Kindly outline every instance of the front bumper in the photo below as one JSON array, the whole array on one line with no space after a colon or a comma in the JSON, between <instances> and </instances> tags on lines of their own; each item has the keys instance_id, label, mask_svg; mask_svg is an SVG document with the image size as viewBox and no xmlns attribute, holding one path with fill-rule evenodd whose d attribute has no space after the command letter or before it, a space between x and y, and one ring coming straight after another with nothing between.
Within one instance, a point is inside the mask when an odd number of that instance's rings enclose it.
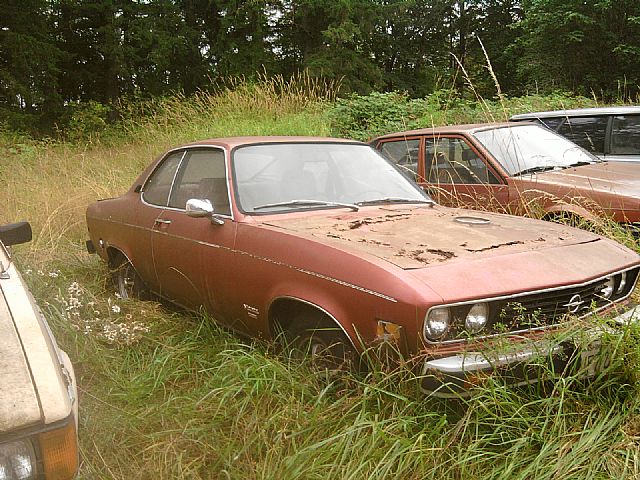
<instances>
[{"instance_id":1,"label":"front bumper","mask_svg":"<svg viewBox=\"0 0 640 480\"><path fill-rule=\"evenodd\" d=\"M524 385L538 382L542 372L563 373L569 368L577 368L579 373L585 377L593 376L604 367L601 352L601 338L605 328L596 328L584 331L582 337L587 339L578 350L571 341L556 342L546 339L521 342L522 348L505 353L466 352L435 359L426 360L422 369L421 386L425 393L441 398L464 397L469 396L471 389L482 384L488 377L496 376L506 383L512 385ZM612 321L621 326L640 321L640 306L635 306L624 313L615 317Z\"/></svg>"}]
</instances>

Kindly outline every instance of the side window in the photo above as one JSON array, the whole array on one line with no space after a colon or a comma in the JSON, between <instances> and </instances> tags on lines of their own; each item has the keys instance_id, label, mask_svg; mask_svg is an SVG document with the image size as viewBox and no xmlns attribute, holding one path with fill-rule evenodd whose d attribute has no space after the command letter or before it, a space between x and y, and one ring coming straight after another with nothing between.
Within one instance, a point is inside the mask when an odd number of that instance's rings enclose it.
<instances>
[{"instance_id":1,"label":"side window","mask_svg":"<svg viewBox=\"0 0 640 480\"><path fill-rule=\"evenodd\" d=\"M165 158L161 164L152 174L144 186L142 194L142 198L148 203L161 206L166 206L171 188L176 172L176 171L185 152L180 151L172 154Z\"/></svg>"},{"instance_id":2,"label":"side window","mask_svg":"<svg viewBox=\"0 0 640 480\"><path fill-rule=\"evenodd\" d=\"M485 163L463 139L457 138L426 138L425 149L426 174L428 182L439 184L500 184L499 180L494 176Z\"/></svg>"},{"instance_id":3,"label":"side window","mask_svg":"<svg viewBox=\"0 0 640 480\"><path fill-rule=\"evenodd\" d=\"M203 149L201 150L193 150L187 153L178 173L169 201L169 207L185 209L187 200L194 198L210 200L217 214L230 215L230 209L226 179L226 171L223 151L216 149Z\"/></svg>"},{"instance_id":4,"label":"side window","mask_svg":"<svg viewBox=\"0 0 640 480\"><path fill-rule=\"evenodd\" d=\"M617 116L613 117L611 144L611 154L631 154L640 155L640 115L627 115L625 116Z\"/></svg>"},{"instance_id":5,"label":"side window","mask_svg":"<svg viewBox=\"0 0 640 480\"><path fill-rule=\"evenodd\" d=\"M419 138L412 140L391 141L383 143L380 150L383 155L397 165L406 176L415 181L418 181L418 172Z\"/></svg>"},{"instance_id":6,"label":"side window","mask_svg":"<svg viewBox=\"0 0 640 480\"><path fill-rule=\"evenodd\" d=\"M604 145L607 123L607 117L575 117L573 118L567 118L558 131L560 134L594 154L604 154Z\"/></svg>"}]
</instances>

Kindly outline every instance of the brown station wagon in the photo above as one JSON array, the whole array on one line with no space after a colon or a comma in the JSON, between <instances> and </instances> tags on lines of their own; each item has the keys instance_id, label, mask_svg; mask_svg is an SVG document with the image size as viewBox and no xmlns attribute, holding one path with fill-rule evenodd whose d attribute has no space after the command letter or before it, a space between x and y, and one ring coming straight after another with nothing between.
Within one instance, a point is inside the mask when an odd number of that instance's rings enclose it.
<instances>
[{"instance_id":1,"label":"brown station wagon","mask_svg":"<svg viewBox=\"0 0 640 480\"><path fill-rule=\"evenodd\" d=\"M490 207L516 214L523 214L533 207L540 208L545 219L568 216L593 220L600 214L609 216L619 223L640 225L640 169L636 163L604 162L565 138L537 124L485 124L447 126L395 133L377 138L371 142L412 178L425 187L440 203L447 204L458 202L475 207Z\"/></svg>"},{"instance_id":2,"label":"brown station wagon","mask_svg":"<svg viewBox=\"0 0 640 480\"><path fill-rule=\"evenodd\" d=\"M374 149L360 142L337 139L297 137L243 137L206 140L172 149L153 162L122 197L95 202L88 207L89 250L97 252L113 271L122 297L152 293L190 310L206 309L222 324L249 336L273 339L279 335L321 359L320 352L328 350L331 359L348 359L369 347L390 343L418 365L424 390L441 396L467 393L470 384L497 370L513 384L534 381L521 366L538 358L566 364L572 359L573 344L553 342L554 335L569 328L568 316L583 318L581 330L593 333L589 319L595 311L616 315L618 323L637 319L629 299L639 274L640 256L609 239L566 226L518 217L439 206ZM486 349L487 344L497 339L511 347L508 352ZM590 366L591 356L580 357Z\"/></svg>"}]
</instances>

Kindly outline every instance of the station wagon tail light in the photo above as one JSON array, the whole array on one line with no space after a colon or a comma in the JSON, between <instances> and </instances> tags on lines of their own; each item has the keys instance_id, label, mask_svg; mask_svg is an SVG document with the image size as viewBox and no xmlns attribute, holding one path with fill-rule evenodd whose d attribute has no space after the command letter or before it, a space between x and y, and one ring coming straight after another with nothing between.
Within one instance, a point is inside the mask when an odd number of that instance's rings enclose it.
<instances>
[{"instance_id":1,"label":"station wagon tail light","mask_svg":"<svg viewBox=\"0 0 640 480\"><path fill-rule=\"evenodd\" d=\"M465 326L466 330L470 333L476 333L483 329L487 323L489 314L489 306L486 302L474 304L469 311L465 319Z\"/></svg>"},{"instance_id":2,"label":"station wagon tail light","mask_svg":"<svg viewBox=\"0 0 640 480\"><path fill-rule=\"evenodd\" d=\"M449 329L451 314L448 307L440 307L432 309L427 313L424 324L424 336L430 340L438 340L444 337Z\"/></svg>"}]
</instances>

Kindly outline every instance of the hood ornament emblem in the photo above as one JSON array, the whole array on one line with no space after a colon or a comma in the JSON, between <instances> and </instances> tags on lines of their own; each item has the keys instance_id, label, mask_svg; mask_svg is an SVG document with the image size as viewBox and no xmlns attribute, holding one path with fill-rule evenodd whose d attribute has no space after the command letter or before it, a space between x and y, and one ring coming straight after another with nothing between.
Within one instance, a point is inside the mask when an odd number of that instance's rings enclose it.
<instances>
[{"instance_id":1,"label":"hood ornament emblem","mask_svg":"<svg viewBox=\"0 0 640 480\"><path fill-rule=\"evenodd\" d=\"M575 314L581 307L584 303L584 301L579 294L574 294L570 299L568 303L563 305L563 307L567 307L569 313Z\"/></svg>"}]
</instances>

